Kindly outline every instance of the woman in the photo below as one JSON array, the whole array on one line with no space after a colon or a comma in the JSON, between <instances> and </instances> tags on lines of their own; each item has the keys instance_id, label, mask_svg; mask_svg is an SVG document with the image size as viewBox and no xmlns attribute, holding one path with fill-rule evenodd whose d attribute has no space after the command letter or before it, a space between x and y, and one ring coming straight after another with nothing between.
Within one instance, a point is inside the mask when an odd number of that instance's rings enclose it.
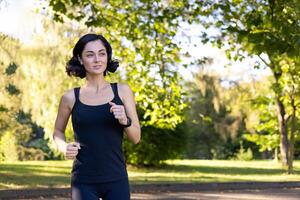
<instances>
[{"instance_id":1,"label":"woman","mask_svg":"<svg viewBox=\"0 0 300 200\"><path fill-rule=\"evenodd\" d=\"M109 83L104 78L108 72L115 72L119 65L117 61L112 60L112 50L111 46L103 36L95 34L88 34L81 37L73 49L73 57L68 61L66 70L68 75L82 78L86 78L85 84L80 87L66 91L62 97L60 103L54 130L53 137L59 150L62 151L67 159L74 159L71 178L72 196L72 200L95 200L101 198L104 200L126 200L130 199L130 195L127 172L122 149L123 132L125 132L129 140L136 144L139 142L141 135L140 130L140 126L136 110L134 96L130 87L126 84ZM71 143L66 143L64 132L71 114L74 133L75 142Z\"/></svg>"}]
</instances>

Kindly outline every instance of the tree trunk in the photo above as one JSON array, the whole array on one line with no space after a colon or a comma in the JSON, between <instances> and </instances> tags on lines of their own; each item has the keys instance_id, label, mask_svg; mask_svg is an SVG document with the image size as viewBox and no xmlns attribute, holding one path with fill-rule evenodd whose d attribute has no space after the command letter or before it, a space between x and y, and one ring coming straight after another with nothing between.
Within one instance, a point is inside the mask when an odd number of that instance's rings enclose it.
<instances>
[{"instance_id":1,"label":"tree trunk","mask_svg":"<svg viewBox=\"0 0 300 200\"><path fill-rule=\"evenodd\" d=\"M296 117L294 116L292 116L291 134L290 136L289 147L289 155L288 159L289 157L288 164L288 174L292 174L293 172L293 168L294 152L294 141L295 139L294 134L296 130Z\"/></svg>"},{"instance_id":2,"label":"tree trunk","mask_svg":"<svg viewBox=\"0 0 300 200\"><path fill-rule=\"evenodd\" d=\"M278 162L278 148L276 147L274 151L274 160L277 164Z\"/></svg>"},{"instance_id":3,"label":"tree trunk","mask_svg":"<svg viewBox=\"0 0 300 200\"><path fill-rule=\"evenodd\" d=\"M288 141L287 124L285 118L285 108L283 103L279 96L276 100L277 101L278 111L278 117L280 136L280 147L281 159L283 166L287 167L288 165L288 149L289 149L288 145Z\"/></svg>"},{"instance_id":4,"label":"tree trunk","mask_svg":"<svg viewBox=\"0 0 300 200\"><path fill-rule=\"evenodd\" d=\"M296 124L296 107L294 97L294 93L295 89L293 86L293 91L291 95L290 96L292 109L291 124L291 128L289 144L289 149L288 170L288 174L292 174L293 173L293 169L294 151L294 142L295 138Z\"/></svg>"},{"instance_id":5,"label":"tree trunk","mask_svg":"<svg viewBox=\"0 0 300 200\"><path fill-rule=\"evenodd\" d=\"M276 100L278 112L277 116L278 118L279 129L280 135L280 149L281 161L283 166L286 167L288 166L288 157L289 149L288 151L289 146L288 141L288 136L287 121L285 118L286 113L284 104L282 99L281 92L282 94L281 88L279 82L280 77L282 76L282 72L280 71L278 72L273 64L270 68L271 68L275 79L275 85L274 89L273 89L276 95Z\"/></svg>"}]
</instances>

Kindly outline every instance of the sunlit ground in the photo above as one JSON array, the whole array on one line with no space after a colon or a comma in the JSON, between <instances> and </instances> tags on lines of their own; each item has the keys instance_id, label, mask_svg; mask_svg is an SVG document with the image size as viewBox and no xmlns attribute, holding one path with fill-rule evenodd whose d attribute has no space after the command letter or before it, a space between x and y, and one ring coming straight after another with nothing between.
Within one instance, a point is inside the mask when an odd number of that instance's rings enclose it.
<instances>
[{"instance_id":1,"label":"sunlit ground","mask_svg":"<svg viewBox=\"0 0 300 200\"><path fill-rule=\"evenodd\" d=\"M255 181L300 181L300 161L296 161L294 165L295 171L293 175L287 175L282 168L280 163L276 163L273 161L237 161L203 160L171 160L166 162L166 164L160 168L141 168L130 166L128 166L128 171L131 184L168 183L190 183L213 182ZM0 189L11 188L22 188L65 187L69 186L70 180L71 161L28 161L24 162L4 163L0 163Z\"/></svg>"}]
</instances>

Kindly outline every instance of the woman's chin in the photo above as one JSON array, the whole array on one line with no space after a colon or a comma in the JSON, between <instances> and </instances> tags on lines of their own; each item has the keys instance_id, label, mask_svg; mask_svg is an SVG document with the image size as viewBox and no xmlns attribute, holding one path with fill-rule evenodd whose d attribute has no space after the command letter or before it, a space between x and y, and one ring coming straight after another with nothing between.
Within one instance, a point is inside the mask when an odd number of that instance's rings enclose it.
<instances>
[{"instance_id":1,"label":"woman's chin","mask_svg":"<svg viewBox=\"0 0 300 200\"><path fill-rule=\"evenodd\" d=\"M86 73L93 76L101 75L105 72L101 70L102 71L98 70L93 70L95 71L90 71Z\"/></svg>"}]
</instances>

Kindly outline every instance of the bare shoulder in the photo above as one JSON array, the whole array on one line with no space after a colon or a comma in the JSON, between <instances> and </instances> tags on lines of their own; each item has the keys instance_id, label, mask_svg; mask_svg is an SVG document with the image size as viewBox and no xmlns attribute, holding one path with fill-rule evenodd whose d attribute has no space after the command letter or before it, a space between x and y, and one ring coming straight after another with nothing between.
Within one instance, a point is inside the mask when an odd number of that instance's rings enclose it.
<instances>
[{"instance_id":1,"label":"bare shoulder","mask_svg":"<svg viewBox=\"0 0 300 200\"><path fill-rule=\"evenodd\" d=\"M126 83L118 83L118 91L119 95L122 100L122 101L126 101L127 98L133 96L133 93L131 87Z\"/></svg>"},{"instance_id":2,"label":"bare shoulder","mask_svg":"<svg viewBox=\"0 0 300 200\"><path fill-rule=\"evenodd\" d=\"M61 103L65 105L71 110L75 102L75 98L74 89L70 89L66 91L65 91L63 95L62 94Z\"/></svg>"},{"instance_id":3,"label":"bare shoulder","mask_svg":"<svg viewBox=\"0 0 300 200\"><path fill-rule=\"evenodd\" d=\"M118 83L118 87L119 91L124 93L125 91L125 93L128 92L132 92L131 88L130 87L127 83Z\"/></svg>"}]
</instances>

